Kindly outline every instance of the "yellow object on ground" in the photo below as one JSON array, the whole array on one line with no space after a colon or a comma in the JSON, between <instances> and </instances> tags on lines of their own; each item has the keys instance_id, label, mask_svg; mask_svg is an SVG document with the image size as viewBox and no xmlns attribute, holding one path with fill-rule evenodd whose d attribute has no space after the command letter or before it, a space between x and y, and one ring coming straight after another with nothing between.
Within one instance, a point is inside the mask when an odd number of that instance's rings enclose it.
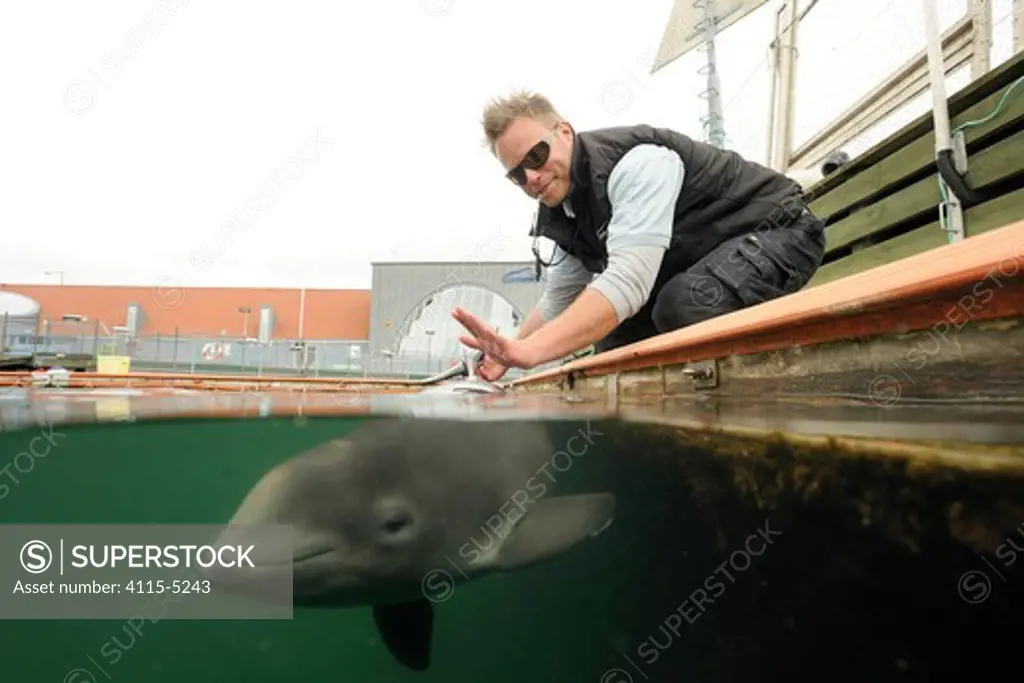
<instances>
[{"instance_id":1,"label":"yellow object on ground","mask_svg":"<svg viewBox=\"0 0 1024 683\"><path fill-rule=\"evenodd\" d=\"M128 374L130 371L130 356L104 356L102 355L97 357L97 372L101 374Z\"/></svg>"}]
</instances>

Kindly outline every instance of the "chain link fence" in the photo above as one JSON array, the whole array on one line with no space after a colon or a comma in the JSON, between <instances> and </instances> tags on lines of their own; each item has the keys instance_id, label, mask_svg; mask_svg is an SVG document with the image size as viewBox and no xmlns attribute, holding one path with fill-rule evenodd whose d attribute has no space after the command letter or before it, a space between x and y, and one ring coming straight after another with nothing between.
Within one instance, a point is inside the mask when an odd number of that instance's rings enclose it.
<instances>
[{"instance_id":1,"label":"chain link fence","mask_svg":"<svg viewBox=\"0 0 1024 683\"><path fill-rule=\"evenodd\" d=\"M0 316L1 355L9 360L36 357L53 364L64 364L70 369L97 370L99 358L104 356L127 357L130 361L130 370L182 374L222 374L327 377L422 378L435 375L461 362L457 352L407 352L395 354L384 351L371 351L369 342L364 340L314 340L276 339L264 344L257 339L230 336L159 334L132 336L119 329L111 330L95 322L44 322L38 325L34 319L18 320ZM534 372L558 365L580 353L536 368ZM511 368L503 379L512 379L527 373Z\"/></svg>"},{"instance_id":2,"label":"chain link fence","mask_svg":"<svg viewBox=\"0 0 1024 683\"><path fill-rule=\"evenodd\" d=\"M111 330L92 322L43 322L38 333L36 327L8 319L0 321L0 340L6 357L41 356L79 356L91 356L90 369L94 369L100 356L117 356L130 358L130 370L196 374L216 374L322 376L363 376L369 342L362 340L308 340L276 339L264 344L253 338L172 334L132 335Z\"/></svg>"}]
</instances>

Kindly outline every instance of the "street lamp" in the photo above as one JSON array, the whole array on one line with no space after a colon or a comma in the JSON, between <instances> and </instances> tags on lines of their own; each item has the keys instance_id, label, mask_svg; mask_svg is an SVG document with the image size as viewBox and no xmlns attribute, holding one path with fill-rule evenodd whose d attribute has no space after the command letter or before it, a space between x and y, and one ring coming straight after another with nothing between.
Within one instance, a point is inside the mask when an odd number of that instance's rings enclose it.
<instances>
[{"instance_id":1,"label":"street lamp","mask_svg":"<svg viewBox=\"0 0 1024 683\"><path fill-rule=\"evenodd\" d=\"M427 351L426 360L427 372L430 372L431 368L431 356L432 338L435 334L435 330L431 329L427 329L423 332L427 337Z\"/></svg>"},{"instance_id":2,"label":"street lamp","mask_svg":"<svg viewBox=\"0 0 1024 683\"><path fill-rule=\"evenodd\" d=\"M56 270L54 271L44 271L44 275L48 276L57 275L59 276L59 282L60 286L64 286L64 270Z\"/></svg>"}]
</instances>

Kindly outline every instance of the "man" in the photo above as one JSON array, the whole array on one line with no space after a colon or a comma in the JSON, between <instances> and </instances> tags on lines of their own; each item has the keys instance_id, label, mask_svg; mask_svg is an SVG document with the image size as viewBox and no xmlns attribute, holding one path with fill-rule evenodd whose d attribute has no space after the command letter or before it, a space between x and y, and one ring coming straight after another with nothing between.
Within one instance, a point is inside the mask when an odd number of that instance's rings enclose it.
<instances>
[{"instance_id":1,"label":"man","mask_svg":"<svg viewBox=\"0 0 1024 683\"><path fill-rule=\"evenodd\" d=\"M544 96L525 92L492 101L485 110L482 123L490 149L507 171L507 177L539 202L533 235L536 261L547 268L548 280L539 304L528 314L515 339L502 337L469 312L457 308L452 314L470 333L459 338L466 345L486 352L478 373L491 382L503 376L509 367L533 368L595 343L599 352L684 327L802 289L820 265L825 245L823 225L806 207L799 184L784 175L671 130L640 125L576 132ZM536 245L540 235L556 244L549 258L543 258Z\"/></svg>"}]
</instances>

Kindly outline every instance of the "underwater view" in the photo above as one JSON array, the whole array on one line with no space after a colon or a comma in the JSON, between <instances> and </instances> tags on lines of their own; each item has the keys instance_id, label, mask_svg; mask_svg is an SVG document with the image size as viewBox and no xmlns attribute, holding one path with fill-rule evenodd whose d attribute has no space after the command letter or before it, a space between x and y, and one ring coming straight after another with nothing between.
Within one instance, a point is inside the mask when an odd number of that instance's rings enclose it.
<instances>
[{"instance_id":1,"label":"underwater view","mask_svg":"<svg viewBox=\"0 0 1024 683\"><path fill-rule=\"evenodd\" d=\"M969 419L946 410L922 431L936 438L959 421L972 442L889 442L806 432L786 435L746 428L705 430L700 422L533 412L428 416L382 412L359 416L272 415L250 418L175 418L80 422L8 421L0 435L0 522L6 524L226 525L230 522L292 524L300 544L286 560L294 582L294 608L289 619L175 619L172 604L128 619L11 619L1 622L5 681L53 683L211 681L386 681L624 683L647 681L899 681L975 677L1011 658L1024 603L1024 488L1015 413ZM877 407L858 422L885 432Z\"/></svg>"}]
</instances>

